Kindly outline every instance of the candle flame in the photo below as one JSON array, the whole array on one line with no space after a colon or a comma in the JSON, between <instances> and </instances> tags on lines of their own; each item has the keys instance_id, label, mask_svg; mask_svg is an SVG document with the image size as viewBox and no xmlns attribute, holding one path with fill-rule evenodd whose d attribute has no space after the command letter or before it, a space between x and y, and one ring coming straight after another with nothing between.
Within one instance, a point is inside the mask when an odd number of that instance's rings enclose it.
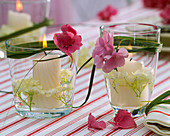
<instances>
[{"instance_id":1,"label":"candle flame","mask_svg":"<svg viewBox=\"0 0 170 136\"><path fill-rule=\"evenodd\" d=\"M132 49L131 43L129 43L128 49ZM129 53L129 58L130 58L134 55L132 53Z\"/></svg>"},{"instance_id":2,"label":"candle flame","mask_svg":"<svg viewBox=\"0 0 170 136\"><path fill-rule=\"evenodd\" d=\"M21 0L16 0L16 9L19 13L20 12L23 10L23 6L21 2L19 1Z\"/></svg>"},{"instance_id":3,"label":"candle flame","mask_svg":"<svg viewBox=\"0 0 170 136\"><path fill-rule=\"evenodd\" d=\"M44 33L43 42L43 48L46 48L47 46L46 35Z\"/></svg>"}]
</instances>

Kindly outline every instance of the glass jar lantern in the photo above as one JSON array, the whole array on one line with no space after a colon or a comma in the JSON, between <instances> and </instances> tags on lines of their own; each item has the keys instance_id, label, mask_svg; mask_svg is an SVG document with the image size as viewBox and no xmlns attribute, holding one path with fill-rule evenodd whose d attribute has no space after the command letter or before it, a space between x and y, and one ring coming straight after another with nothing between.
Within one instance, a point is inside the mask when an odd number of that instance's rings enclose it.
<instances>
[{"instance_id":1,"label":"glass jar lantern","mask_svg":"<svg viewBox=\"0 0 170 136\"><path fill-rule=\"evenodd\" d=\"M10 72L12 83L15 107L18 114L25 117L34 118L51 118L60 117L66 115L71 112L74 94L76 75L78 56L78 52L74 52L74 58L72 61L69 56L68 56L59 50L53 49L55 50L39 51L42 44L37 42L40 37L19 37L17 38L11 39L6 42L7 53L9 58ZM14 52L21 54L16 56L10 54ZM49 44L54 44L52 40L51 43L47 42L47 49ZM29 55L33 53L35 55Z\"/></svg>"},{"instance_id":2,"label":"glass jar lantern","mask_svg":"<svg viewBox=\"0 0 170 136\"><path fill-rule=\"evenodd\" d=\"M125 58L125 63L122 67L118 67L109 73L104 73L106 86L109 100L112 108L116 113L120 109L124 109L130 112L133 117L139 116L143 115L145 107L146 107L150 100L150 97L152 93L155 79L156 75L157 67L159 52L161 48L160 39L160 28L157 26L149 24L133 23L135 24L129 23L124 23L120 24L117 24L105 26L100 26L101 37L104 31L108 31L109 33L113 33L114 49L126 48L128 50L129 54L128 58Z\"/></svg>"}]
</instances>

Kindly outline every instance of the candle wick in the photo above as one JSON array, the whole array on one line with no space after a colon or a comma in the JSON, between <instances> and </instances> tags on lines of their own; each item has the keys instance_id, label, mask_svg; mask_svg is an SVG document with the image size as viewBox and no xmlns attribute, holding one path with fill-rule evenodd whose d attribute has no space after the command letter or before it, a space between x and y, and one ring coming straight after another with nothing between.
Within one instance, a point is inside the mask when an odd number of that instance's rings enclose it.
<instances>
[{"instance_id":1,"label":"candle wick","mask_svg":"<svg viewBox=\"0 0 170 136\"><path fill-rule=\"evenodd\" d=\"M133 58L130 58L130 60L131 62Z\"/></svg>"}]
</instances>

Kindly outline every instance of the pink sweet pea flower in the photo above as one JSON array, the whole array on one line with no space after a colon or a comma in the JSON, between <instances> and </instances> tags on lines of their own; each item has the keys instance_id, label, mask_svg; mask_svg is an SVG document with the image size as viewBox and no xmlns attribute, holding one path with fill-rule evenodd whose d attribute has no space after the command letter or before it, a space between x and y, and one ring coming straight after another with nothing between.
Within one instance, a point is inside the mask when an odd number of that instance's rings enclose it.
<instances>
[{"instance_id":1,"label":"pink sweet pea flower","mask_svg":"<svg viewBox=\"0 0 170 136\"><path fill-rule=\"evenodd\" d=\"M53 38L54 42L58 48L66 54L70 56L72 59L72 54L70 53L74 53L77 49L78 51L82 45L81 40L82 42L82 39L80 35L77 35L77 34L76 30L72 28L69 24L65 25L64 25L61 27L62 33L55 33Z\"/></svg>"},{"instance_id":2,"label":"pink sweet pea flower","mask_svg":"<svg viewBox=\"0 0 170 136\"><path fill-rule=\"evenodd\" d=\"M112 57L107 60L106 58L105 60L105 64L104 62L103 68L102 68L105 73L109 73L111 71L115 68L123 66L125 63L125 58L129 57L128 56L128 51L124 48L120 48L118 52L115 50L114 51L113 50Z\"/></svg>"},{"instance_id":3,"label":"pink sweet pea flower","mask_svg":"<svg viewBox=\"0 0 170 136\"><path fill-rule=\"evenodd\" d=\"M121 128L126 129L132 128L136 128L137 126L133 118L132 118L130 113L125 110L121 109L117 112L117 113L115 117L114 118L114 122L110 122L109 120L109 123L113 125L115 129Z\"/></svg>"},{"instance_id":4,"label":"pink sweet pea flower","mask_svg":"<svg viewBox=\"0 0 170 136\"><path fill-rule=\"evenodd\" d=\"M106 55L111 57L112 53L114 49L113 44L113 35L111 32L110 34L106 31L104 31L103 36L103 38L99 37L96 42L94 51L93 51L92 55L93 59L96 55L100 56L103 55L101 56L106 56Z\"/></svg>"},{"instance_id":5,"label":"pink sweet pea flower","mask_svg":"<svg viewBox=\"0 0 170 136\"><path fill-rule=\"evenodd\" d=\"M108 5L104 10L98 11L100 12L96 15L102 20L110 21L111 16L113 16L117 14L118 12L116 8L114 8L110 5Z\"/></svg>"},{"instance_id":6,"label":"pink sweet pea flower","mask_svg":"<svg viewBox=\"0 0 170 136\"><path fill-rule=\"evenodd\" d=\"M163 19L163 23L166 24L170 24L170 5L168 5L160 14L161 18Z\"/></svg>"},{"instance_id":7,"label":"pink sweet pea flower","mask_svg":"<svg viewBox=\"0 0 170 136\"><path fill-rule=\"evenodd\" d=\"M104 31L103 36L103 38L99 37L97 40L96 45L95 43L95 48L93 52L92 56L94 59L94 64L95 64L97 68L101 68L105 73L109 73L111 71L115 68L123 66L125 62L125 58L129 57L128 56L128 51L124 48L120 48L117 52L115 48L114 50L113 43L113 35L111 32L110 34L106 31Z\"/></svg>"},{"instance_id":8,"label":"pink sweet pea flower","mask_svg":"<svg viewBox=\"0 0 170 136\"><path fill-rule=\"evenodd\" d=\"M90 113L88 119L88 128L91 128L98 129L102 130L106 128L106 123L103 121L96 121L95 117Z\"/></svg>"}]
</instances>

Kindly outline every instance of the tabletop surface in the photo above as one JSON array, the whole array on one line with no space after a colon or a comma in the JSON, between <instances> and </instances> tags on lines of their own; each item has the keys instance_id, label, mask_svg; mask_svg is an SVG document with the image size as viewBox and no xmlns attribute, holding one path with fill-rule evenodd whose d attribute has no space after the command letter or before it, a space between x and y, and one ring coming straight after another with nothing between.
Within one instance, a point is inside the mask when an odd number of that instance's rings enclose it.
<instances>
[{"instance_id":1,"label":"tabletop surface","mask_svg":"<svg viewBox=\"0 0 170 136\"><path fill-rule=\"evenodd\" d=\"M143 123L145 117L134 118L138 128L128 129L120 129L114 130L112 125L107 122L113 119L113 111L109 103L107 95L105 86L104 79L102 72L97 70L95 76L92 92L90 98L87 103L83 106L77 109L73 109L71 113L67 115L60 118L46 119L30 119L18 116L15 110L13 102L13 96L10 94L0 94L0 135L5 136L20 136L24 135L49 136L54 135L58 136L65 135L84 135L88 136L95 135L100 136L98 135L132 136L158 136L156 134L145 127ZM83 38L83 46L88 46L90 41L95 42L97 37L99 37L99 30L98 26L102 24L109 24L114 23L127 22L138 17L153 16L157 16L160 11L156 9L149 9L143 8L142 4L139 1L125 8L119 10L119 14L113 17L111 22L106 22L96 19L98 18L85 22L78 26L73 26ZM151 98L153 99L162 93L170 89L170 52L163 53L165 52L161 53L159 58L157 74L153 93ZM88 88L88 85L91 69L83 69L77 77L74 102L74 106L77 106L81 104L86 96ZM10 76L9 71L9 67L6 59L0 59L0 90L12 91ZM103 130L90 131L87 126L88 117L89 113L92 113L98 121L102 120L106 122L107 127ZM55 31L55 28L50 31Z\"/></svg>"}]
</instances>

